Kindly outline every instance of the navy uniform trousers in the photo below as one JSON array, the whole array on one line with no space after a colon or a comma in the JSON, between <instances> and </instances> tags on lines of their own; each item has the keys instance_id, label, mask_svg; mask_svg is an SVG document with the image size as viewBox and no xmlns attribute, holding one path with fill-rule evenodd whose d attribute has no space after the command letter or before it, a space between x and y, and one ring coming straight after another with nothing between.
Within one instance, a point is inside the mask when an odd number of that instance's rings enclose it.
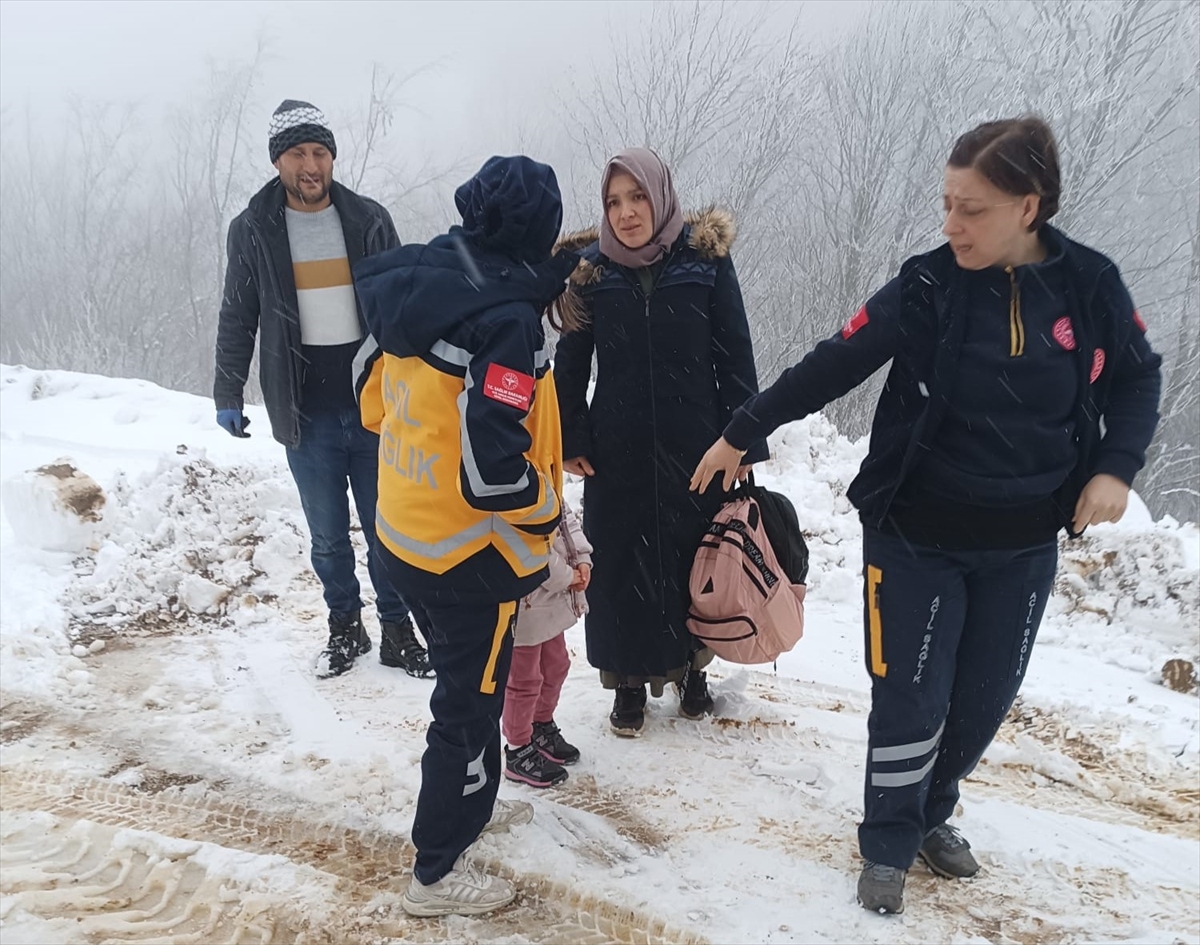
<instances>
[{"instance_id":1,"label":"navy uniform trousers","mask_svg":"<svg viewBox=\"0 0 1200 945\"><path fill-rule=\"evenodd\" d=\"M860 852L866 860L907 870L912 865L926 834L953 815L959 796L959 781L973 770L1004 720L1023 681L1057 567L1056 542L1023 549L947 551L912 545L899 538L864 526L864 618L866 663L873 683L863 821L859 829Z\"/></svg>"},{"instance_id":2,"label":"navy uniform trousers","mask_svg":"<svg viewBox=\"0 0 1200 945\"><path fill-rule=\"evenodd\" d=\"M427 747L422 758L422 778L412 835L417 852L413 874L426 885L437 882L452 869L457 859L479 836L492 814L501 778L501 748L500 723L511 657L518 602L492 604L464 603L447 606L427 605L414 596L407 599L412 613L427 642L430 662L437 676L430 704L433 720L427 732Z\"/></svg>"}]
</instances>

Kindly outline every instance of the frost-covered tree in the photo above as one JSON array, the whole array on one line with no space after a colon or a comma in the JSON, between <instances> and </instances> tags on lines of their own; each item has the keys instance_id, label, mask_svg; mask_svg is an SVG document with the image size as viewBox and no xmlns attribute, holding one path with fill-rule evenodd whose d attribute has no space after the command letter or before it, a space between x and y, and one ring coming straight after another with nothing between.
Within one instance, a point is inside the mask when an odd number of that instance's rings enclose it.
<instances>
[{"instance_id":1,"label":"frost-covered tree","mask_svg":"<svg viewBox=\"0 0 1200 945\"><path fill-rule=\"evenodd\" d=\"M823 51L798 43L798 8L772 7L773 21L719 4L671 5L614 42L613 59L563 107L564 122L590 175L584 175L583 206L594 206L595 181L605 158L620 146L645 143L672 163L683 199L732 197L745 241L736 249L762 377L766 382L832 332L896 271L905 257L941 243L940 191L944 161L956 137L980 121L1035 111L1048 119L1059 137L1064 169L1064 199L1056 225L1117 259L1166 362L1162 426L1139 486L1154 512L1199 519L1197 447L1200 436L1200 323L1194 235L1200 215L1199 5L1182 0L1029 0L964 4L898 2L876 5L861 23ZM845 434L864 434L882 373L826 412ZM741 200L730 181L754 180ZM736 147L731 144L739 127L749 131Z\"/></svg>"}]
</instances>

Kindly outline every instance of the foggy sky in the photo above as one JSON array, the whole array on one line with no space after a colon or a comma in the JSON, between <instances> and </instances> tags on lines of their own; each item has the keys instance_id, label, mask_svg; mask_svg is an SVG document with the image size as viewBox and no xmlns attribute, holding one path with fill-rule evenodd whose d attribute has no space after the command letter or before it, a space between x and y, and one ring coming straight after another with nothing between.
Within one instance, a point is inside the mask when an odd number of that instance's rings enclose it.
<instances>
[{"instance_id":1,"label":"foggy sky","mask_svg":"<svg viewBox=\"0 0 1200 945\"><path fill-rule=\"evenodd\" d=\"M646 24L652 4L643 0L496 0L399 3L370 0L303 2L204 0L1 0L0 5L0 104L10 118L29 107L49 130L69 95L123 104L137 102L142 117L154 123L167 107L184 102L207 77L207 58L248 60L260 33L268 39L269 56L253 107L264 119L283 98L304 98L333 115L366 105L372 60L398 75L423 70L404 88L405 111L399 115L390 139L404 138L441 160L451 156L473 163L510 144L512 128L545 112L555 93L568 93L572 80L583 86L594 67L604 69L612 31ZM807 34L831 34L853 22L867 5L866 0L811 0L803 6ZM735 6L740 15L764 16L761 4L741 2ZM798 3L767 7L766 15L793 15ZM263 144L264 171L270 173Z\"/></svg>"}]
</instances>

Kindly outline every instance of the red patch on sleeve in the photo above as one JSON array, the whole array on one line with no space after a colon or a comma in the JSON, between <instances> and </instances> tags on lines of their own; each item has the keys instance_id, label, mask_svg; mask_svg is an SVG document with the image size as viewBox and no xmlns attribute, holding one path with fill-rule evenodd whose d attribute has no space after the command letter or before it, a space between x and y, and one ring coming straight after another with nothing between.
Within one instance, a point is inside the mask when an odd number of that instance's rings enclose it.
<instances>
[{"instance_id":1,"label":"red patch on sleeve","mask_svg":"<svg viewBox=\"0 0 1200 945\"><path fill-rule=\"evenodd\" d=\"M1106 360L1106 355L1103 348L1096 348L1094 353L1089 382L1094 384L1101 374L1104 368Z\"/></svg>"},{"instance_id":2,"label":"red patch on sleeve","mask_svg":"<svg viewBox=\"0 0 1200 945\"><path fill-rule=\"evenodd\" d=\"M1054 323L1052 330L1053 337L1059 343L1061 347L1068 351L1076 350L1077 344L1073 331L1073 327L1069 317L1063 316Z\"/></svg>"},{"instance_id":3,"label":"red patch on sleeve","mask_svg":"<svg viewBox=\"0 0 1200 945\"><path fill-rule=\"evenodd\" d=\"M1147 327L1138 310L1135 309L1133 313L1133 320L1138 327L1143 333L1147 333Z\"/></svg>"},{"instance_id":4,"label":"red patch on sleeve","mask_svg":"<svg viewBox=\"0 0 1200 945\"><path fill-rule=\"evenodd\" d=\"M868 314L864 305L854 316L847 321L841 332L843 339L848 339L869 322Z\"/></svg>"},{"instance_id":5,"label":"red patch on sleeve","mask_svg":"<svg viewBox=\"0 0 1200 945\"><path fill-rule=\"evenodd\" d=\"M485 396L501 403L527 411L530 406L535 384L534 377L492 362L489 366L483 385L483 392Z\"/></svg>"}]
</instances>

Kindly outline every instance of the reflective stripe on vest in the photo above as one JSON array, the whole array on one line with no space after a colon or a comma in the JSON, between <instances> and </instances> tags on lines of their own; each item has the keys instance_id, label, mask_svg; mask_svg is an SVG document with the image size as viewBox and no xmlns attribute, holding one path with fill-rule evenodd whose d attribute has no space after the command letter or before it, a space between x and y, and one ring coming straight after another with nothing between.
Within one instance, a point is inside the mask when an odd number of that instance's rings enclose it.
<instances>
[{"instance_id":1,"label":"reflective stripe on vest","mask_svg":"<svg viewBox=\"0 0 1200 945\"><path fill-rule=\"evenodd\" d=\"M549 552L541 553L532 551L515 528L494 513L454 535L449 536L435 543L424 542L398 531L377 511L376 524L379 531L393 544L412 554L433 560L444 557L475 540L490 534L508 548L521 564L532 572L546 565L549 559ZM548 502L553 503L555 499L551 491Z\"/></svg>"}]
</instances>

